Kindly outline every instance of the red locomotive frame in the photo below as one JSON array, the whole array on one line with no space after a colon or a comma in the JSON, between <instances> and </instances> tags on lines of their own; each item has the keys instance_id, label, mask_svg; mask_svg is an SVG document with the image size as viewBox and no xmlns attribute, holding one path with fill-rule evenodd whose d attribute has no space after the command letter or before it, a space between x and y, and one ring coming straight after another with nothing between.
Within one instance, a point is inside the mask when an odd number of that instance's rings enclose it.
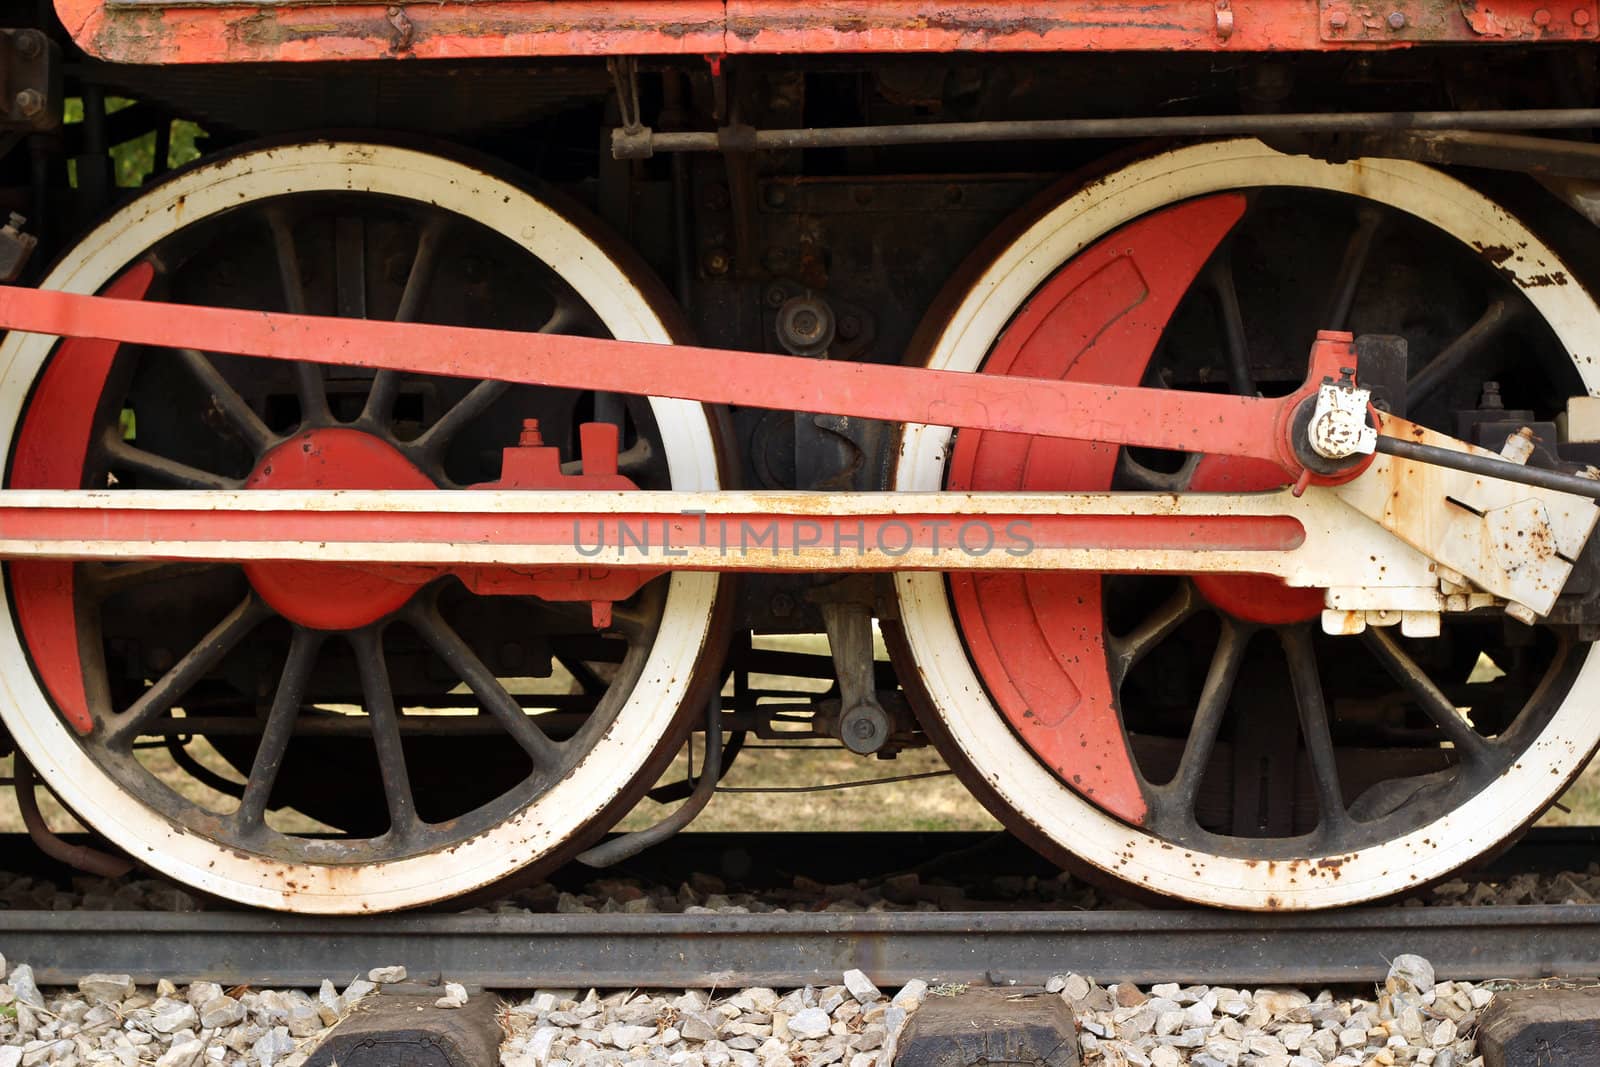
<instances>
[{"instance_id":1,"label":"red locomotive frame","mask_svg":"<svg viewBox=\"0 0 1600 1067\"><path fill-rule=\"evenodd\" d=\"M1595 0L1209 0L1164 0L1152 4L1115 0L980 0L939 7L909 0L791 2L787 0L579 0L372 4L272 2L248 6L208 0L57 0L56 11L82 49L105 60L134 63L302 62L406 57L441 59L606 55L704 55L711 57L764 54L1143 51L1319 51L1393 49L1428 43L1521 43L1594 40L1600 31Z\"/></svg>"}]
</instances>

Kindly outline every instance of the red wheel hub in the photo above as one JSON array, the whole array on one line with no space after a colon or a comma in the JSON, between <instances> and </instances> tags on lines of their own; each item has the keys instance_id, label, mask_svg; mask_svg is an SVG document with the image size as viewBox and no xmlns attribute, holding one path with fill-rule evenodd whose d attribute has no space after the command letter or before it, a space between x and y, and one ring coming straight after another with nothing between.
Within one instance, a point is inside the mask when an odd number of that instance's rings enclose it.
<instances>
[{"instance_id":1,"label":"red wheel hub","mask_svg":"<svg viewBox=\"0 0 1600 1067\"><path fill-rule=\"evenodd\" d=\"M954 575L949 579L958 623L973 663L998 708L1032 752L1073 788L1111 814L1136 824L1145 820L1146 804L1116 703L1105 646L1101 579L1090 573L998 572ZM1133 386L1138 385L1173 312L1210 256L1242 215L1245 201L1241 195L1225 194L1186 202L1131 222L1073 258L1036 292L998 339L982 372ZM1111 488L1118 448L1106 444L987 432L958 434L946 484L955 490L1096 491Z\"/></svg>"},{"instance_id":2,"label":"red wheel hub","mask_svg":"<svg viewBox=\"0 0 1600 1067\"><path fill-rule=\"evenodd\" d=\"M260 561L245 563L243 570L254 588L268 604L289 620L317 630L348 630L368 625L399 609L431 574L405 569L320 563ZM346 428L327 428L303 432L269 450L246 481L246 488L269 490L356 489L422 490L438 488L433 481L390 444L368 433Z\"/></svg>"},{"instance_id":3,"label":"red wheel hub","mask_svg":"<svg viewBox=\"0 0 1600 1067\"><path fill-rule=\"evenodd\" d=\"M1204 573L1192 576L1194 584L1208 601L1220 610L1244 620L1269 625L1282 625L1312 620L1319 616L1326 600L1321 589L1288 586L1276 576L1266 575ZM1245 492L1278 488L1286 484L1284 472L1275 465L1250 458L1206 455L1197 463L1189 488L1198 492Z\"/></svg>"}]
</instances>

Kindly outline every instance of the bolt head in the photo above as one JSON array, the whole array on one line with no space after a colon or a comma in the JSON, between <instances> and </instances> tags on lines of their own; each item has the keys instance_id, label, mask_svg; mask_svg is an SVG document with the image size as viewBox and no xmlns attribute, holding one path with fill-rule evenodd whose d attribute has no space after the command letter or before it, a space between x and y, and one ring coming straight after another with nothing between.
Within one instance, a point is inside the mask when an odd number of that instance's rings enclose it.
<instances>
[{"instance_id":1,"label":"bolt head","mask_svg":"<svg viewBox=\"0 0 1600 1067\"><path fill-rule=\"evenodd\" d=\"M1572 16L1572 22L1579 27L1587 26L1591 21L1591 13L1586 9L1581 8L1574 10Z\"/></svg>"},{"instance_id":2,"label":"bolt head","mask_svg":"<svg viewBox=\"0 0 1600 1067\"><path fill-rule=\"evenodd\" d=\"M1540 27L1544 27L1549 25L1552 19L1551 13L1546 9L1541 8L1534 11L1532 16L1532 20L1535 25Z\"/></svg>"},{"instance_id":3,"label":"bolt head","mask_svg":"<svg viewBox=\"0 0 1600 1067\"><path fill-rule=\"evenodd\" d=\"M1387 23L1391 30L1400 30L1406 27L1408 20L1404 12L1399 11L1395 11L1390 13L1387 19Z\"/></svg>"},{"instance_id":4,"label":"bolt head","mask_svg":"<svg viewBox=\"0 0 1600 1067\"><path fill-rule=\"evenodd\" d=\"M42 112L44 108L44 99L41 93L33 89L24 89L16 94L13 101L14 109L17 113L27 118L33 118Z\"/></svg>"},{"instance_id":5,"label":"bolt head","mask_svg":"<svg viewBox=\"0 0 1600 1067\"><path fill-rule=\"evenodd\" d=\"M1343 11L1335 11L1329 15L1328 23L1330 28L1336 31L1341 31L1348 25L1348 17Z\"/></svg>"},{"instance_id":6,"label":"bolt head","mask_svg":"<svg viewBox=\"0 0 1600 1067\"><path fill-rule=\"evenodd\" d=\"M14 44L17 52L24 58L35 58L42 52L44 44L43 36L37 30L22 30L14 37Z\"/></svg>"},{"instance_id":7,"label":"bolt head","mask_svg":"<svg viewBox=\"0 0 1600 1067\"><path fill-rule=\"evenodd\" d=\"M703 260L704 269L708 275L719 276L726 274L730 267L731 263L728 253L721 249L713 249L706 253Z\"/></svg>"}]
</instances>

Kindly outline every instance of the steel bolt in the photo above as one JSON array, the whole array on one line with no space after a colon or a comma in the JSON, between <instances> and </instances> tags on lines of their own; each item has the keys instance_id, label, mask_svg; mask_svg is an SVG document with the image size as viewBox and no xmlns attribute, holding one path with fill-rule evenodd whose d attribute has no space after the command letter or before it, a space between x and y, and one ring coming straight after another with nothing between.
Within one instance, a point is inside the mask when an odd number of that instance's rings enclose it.
<instances>
[{"instance_id":1,"label":"steel bolt","mask_svg":"<svg viewBox=\"0 0 1600 1067\"><path fill-rule=\"evenodd\" d=\"M1402 11L1395 11L1390 13L1387 19L1387 23L1390 29L1397 31L1405 28L1408 21L1407 17Z\"/></svg>"},{"instance_id":2,"label":"steel bolt","mask_svg":"<svg viewBox=\"0 0 1600 1067\"><path fill-rule=\"evenodd\" d=\"M843 340L852 341L861 335L862 325L860 318L855 315L844 315L838 323L838 334Z\"/></svg>"},{"instance_id":3,"label":"steel bolt","mask_svg":"<svg viewBox=\"0 0 1600 1067\"><path fill-rule=\"evenodd\" d=\"M783 206L787 202L788 196L785 186L776 184L766 186L765 197L767 205L774 208Z\"/></svg>"},{"instance_id":4,"label":"steel bolt","mask_svg":"<svg viewBox=\"0 0 1600 1067\"><path fill-rule=\"evenodd\" d=\"M1587 26L1591 20L1590 12L1586 9L1581 8L1574 10L1572 17L1572 22L1579 27Z\"/></svg>"},{"instance_id":5,"label":"steel bolt","mask_svg":"<svg viewBox=\"0 0 1600 1067\"><path fill-rule=\"evenodd\" d=\"M539 420L534 418L528 418L523 420L519 441L519 445L523 447L537 447L544 445Z\"/></svg>"},{"instance_id":6,"label":"steel bolt","mask_svg":"<svg viewBox=\"0 0 1600 1067\"><path fill-rule=\"evenodd\" d=\"M44 108L44 99L41 93L33 89L24 89L16 94L13 102L14 110L25 118L32 118L38 115Z\"/></svg>"},{"instance_id":7,"label":"steel bolt","mask_svg":"<svg viewBox=\"0 0 1600 1067\"><path fill-rule=\"evenodd\" d=\"M786 617L793 613L794 607L793 598L788 594L781 591L772 595L769 605L772 615L779 617Z\"/></svg>"},{"instance_id":8,"label":"steel bolt","mask_svg":"<svg viewBox=\"0 0 1600 1067\"><path fill-rule=\"evenodd\" d=\"M835 335L835 318L832 310L823 299L812 296L797 296L785 302L777 313L776 332L780 344L793 355L806 356L820 355L827 350Z\"/></svg>"},{"instance_id":9,"label":"steel bolt","mask_svg":"<svg viewBox=\"0 0 1600 1067\"><path fill-rule=\"evenodd\" d=\"M1328 24L1331 29L1336 32L1344 30L1348 23L1348 17L1343 11L1334 11L1329 15Z\"/></svg>"},{"instance_id":10,"label":"steel bolt","mask_svg":"<svg viewBox=\"0 0 1600 1067\"><path fill-rule=\"evenodd\" d=\"M787 294L783 286L774 284L768 287L765 294L765 300L768 306L775 309L781 307L787 298Z\"/></svg>"},{"instance_id":11,"label":"steel bolt","mask_svg":"<svg viewBox=\"0 0 1600 1067\"><path fill-rule=\"evenodd\" d=\"M43 51L43 36L37 30L25 30L18 33L14 40L16 51L21 57L30 59L35 58Z\"/></svg>"},{"instance_id":12,"label":"steel bolt","mask_svg":"<svg viewBox=\"0 0 1600 1067\"><path fill-rule=\"evenodd\" d=\"M720 276L725 274L730 270L731 262L728 254L724 249L716 248L706 252L703 258L704 271L709 275Z\"/></svg>"},{"instance_id":13,"label":"steel bolt","mask_svg":"<svg viewBox=\"0 0 1600 1067\"><path fill-rule=\"evenodd\" d=\"M1533 23L1537 26L1544 27L1550 24L1552 17L1550 12L1546 9L1541 8L1534 11L1532 18Z\"/></svg>"}]
</instances>

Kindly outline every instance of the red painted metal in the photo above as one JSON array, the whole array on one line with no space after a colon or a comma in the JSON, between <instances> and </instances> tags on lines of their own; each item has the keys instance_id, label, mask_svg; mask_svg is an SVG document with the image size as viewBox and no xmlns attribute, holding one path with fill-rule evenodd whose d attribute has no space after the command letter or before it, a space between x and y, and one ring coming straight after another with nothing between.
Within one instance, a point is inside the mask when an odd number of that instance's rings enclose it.
<instances>
[{"instance_id":1,"label":"red painted metal","mask_svg":"<svg viewBox=\"0 0 1600 1067\"><path fill-rule=\"evenodd\" d=\"M481 550L504 546L551 546L596 559L597 580L617 568L653 576L668 566L686 569L773 572L817 568L817 555L838 560L838 569L892 571L906 568L897 558L914 549L938 555L932 570L961 569L969 559L988 559L986 566L1026 570L1031 555L1040 549L1274 553L1295 550L1305 542L1305 529L1294 516L1227 516L986 513L978 531L962 531L962 515L948 513L795 513L756 511L708 515L698 513L466 510L408 507L400 514L384 510L274 510L32 506L10 501L0 509L0 540L60 545L61 557L75 557L74 543L112 541L129 545L128 556L141 556L144 542L162 542L159 559L214 560L219 543L246 547L283 541L329 553L339 545L387 545L409 549L370 564L386 569L414 568L417 585L447 569L433 561L440 546ZM547 578L578 586L569 597L550 593L549 599L590 600L597 594L579 569L562 564L525 568L493 564L507 575L494 592L527 593L531 587L512 583ZM672 557L703 549L696 559L667 564ZM298 554L266 555L262 558L294 560Z\"/></svg>"},{"instance_id":2,"label":"red painted metal","mask_svg":"<svg viewBox=\"0 0 1600 1067\"><path fill-rule=\"evenodd\" d=\"M316 562L251 561L243 565L248 580L265 601L286 618L311 628L328 631L354 629L374 622L402 607L429 576L422 568L407 571ZM392 446L373 435L349 428L322 428L301 433L266 452L246 482L246 488L269 490L314 489L436 489L435 482Z\"/></svg>"},{"instance_id":3,"label":"red painted metal","mask_svg":"<svg viewBox=\"0 0 1600 1067\"><path fill-rule=\"evenodd\" d=\"M785 0L491 0L467 4L286 2L246 5L186 0L54 0L57 13L80 47L101 59L138 64L360 60L406 57L452 59L528 56L705 55L715 65L723 56L743 54L1157 51L1312 51L1404 48L1426 39L1494 43L1592 36L1594 24L1574 22L1571 13L1591 6L1588 0L1548 6L1549 22L1513 21L1511 33L1482 0L1399 0L1379 6L1348 0L970 0L933 9L919 0L822 0L806 4ZM1386 17L1404 7L1409 21L1397 31ZM1520 11L1533 0L1510 0L1494 5Z\"/></svg>"},{"instance_id":4,"label":"red painted metal","mask_svg":"<svg viewBox=\"0 0 1600 1067\"><path fill-rule=\"evenodd\" d=\"M39 377L18 431L7 485L19 489L82 489L86 460L103 386L120 345L110 341L76 338L61 343ZM21 633L43 685L65 719L80 733L89 733L93 725L86 696L79 640L74 564L68 561L17 561L9 564L10 593ZM150 265L140 262L105 288L106 298L125 301L142 299L155 276Z\"/></svg>"},{"instance_id":5,"label":"red painted metal","mask_svg":"<svg viewBox=\"0 0 1600 1067\"><path fill-rule=\"evenodd\" d=\"M949 579L958 622L972 660L992 699L1026 745L1064 781L1107 811L1131 823L1142 823L1147 806L1123 729L1107 665L1100 575L1077 573L953 574ZM984 376L1007 375L1138 386L1171 315L1206 261L1241 217L1245 199L1231 194L1191 201L1145 217L1113 233L1071 260L1023 307L983 366ZM957 490L1105 490L1111 487L1118 449L1109 444L990 433L962 433L952 453L947 486Z\"/></svg>"},{"instance_id":6,"label":"red painted metal","mask_svg":"<svg viewBox=\"0 0 1600 1067\"><path fill-rule=\"evenodd\" d=\"M454 572L470 590L483 595L532 596L551 601L591 601L597 628L609 626L612 602L628 597L659 572L634 569L391 566L298 561L249 561L242 566L253 587L279 614L311 628L328 631L356 629L400 609L421 586L445 574ZM344 489L432 490L438 486L391 445L368 433L348 428L320 428L297 435L266 453L246 483L246 488L273 490ZM605 423L580 426L580 455L584 469L579 475L562 474L559 448L544 445L536 420L527 420L518 445L503 450L501 479L472 486L477 489L633 490L638 486L617 472L617 427ZM300 518L285 518L282 522L259 522L257 539L304 537ZM409 520L388 518L386 527L405 536Z\"/></svg>"},{"instance_id":7,"label":"red painted metal","mask_svg":"<svg viewBox=\"0 0 1600 1067\"><path fill-rule=\"evenodd\" d=\"M1600 27L1595 0L1460 0L1451 3L1433 0L1319 0L1322 41L1332 44L1382 42L1390 43L1475 42L1538 42L1594 40Z\"/></svg>"},{"instance_id":8,"label":"red painted metal","mask_svg":"<svg viewBox=\"0 0 1600 1067\"><path fill-rule=\"evenodd\" d=\"M1259 623L1280 625L1312 620L1319 616L1325 603L1325 591L1317 588L1291 587L1275 576L1204 573L1191 576L1193 581L1204 597L1221 610L1240 618ZM1283 473L1273 465L1239 457L1205 456L1198 464L1190 481L1189 489L1196 492L1243 492L1280 488L1286 484Z\"/></svg>"},{"instance_id":9,"label":"red painted metal","mask_svg":"<svg viewBox=\"0 0 1600 1067\"><path fill-rule=\"evenodd\" d=\"M1277 464L1294 477L1302 470L1291 445L1290 419L1297 406L1342 365L1355 366L1349 334L1324 334L1313 349L1307 385L1287 397L1268 399L993 374L977 375L862 362L831 361L725 350L426 324L399 323L118 300L53 291L0 286L0 326L26 331L368 368L657 396L789 411L817 412L1148 447L1247 456Z\"/></svg>"}]
</instances>

